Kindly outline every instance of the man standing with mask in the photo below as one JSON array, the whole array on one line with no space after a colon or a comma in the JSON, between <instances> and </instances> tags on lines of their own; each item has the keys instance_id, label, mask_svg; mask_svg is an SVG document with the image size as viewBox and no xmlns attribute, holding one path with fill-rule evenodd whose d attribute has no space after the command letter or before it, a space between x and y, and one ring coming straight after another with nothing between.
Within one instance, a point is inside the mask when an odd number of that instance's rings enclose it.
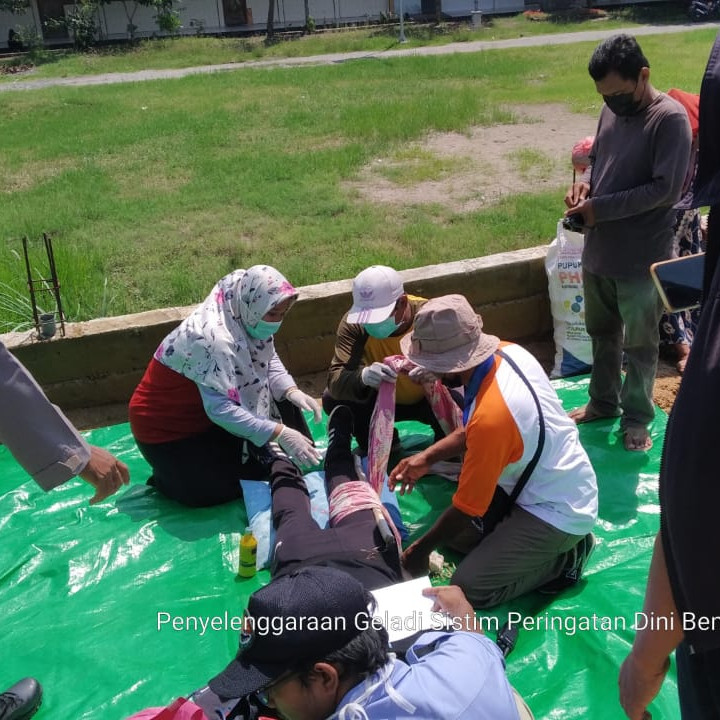
<instances>
[{"instance_id":1,"label":"man standing with mask","mask_svg":"<svg viewBox=\"0 0 720 720\"><path fill-rule=\"evenodd\" d=\"M620 416L625 449L645 452L653 445L647 428L654 416L652 394L658 358L658 322L663 310L649 273L650 264L671 257L674 204L679 200L690 157L691 131L684 107L651 85L649 64L635 38L622 34L607 39L594 50L588 70L605 102L600 115L596 137L590 155L591 166L566 194L567 215L580 214L585 228L585 245L582 258L587 330L593 342L593 363L588 404L571 412L571 417L578 423ZM628 361L625 382L621 378L623 351Z\"/></svg>"},{"instance_id":2,"label":"man standing with mask","mask_svg":"<svg viewBox=\"0 0 720 720\"><path fill-rule=\"evenodd\" d=\"M361 453L367 454L370 421L380 383L384 381L396 383L396 420L417 420L432 427L437 440L445 436L427 401L418 377L399 375L382 361L385 357L401 354L400 339L412 330L416 313L425 303L426 299L406 294L399 273L390 267L377 265L365 269L354 278L352 288L353 304L338 326L335 350L329 371L327 388L323 395L323 407L328 414L339 404L350 406L354 417L354 431Z\"/></svg>"}]
</instances>

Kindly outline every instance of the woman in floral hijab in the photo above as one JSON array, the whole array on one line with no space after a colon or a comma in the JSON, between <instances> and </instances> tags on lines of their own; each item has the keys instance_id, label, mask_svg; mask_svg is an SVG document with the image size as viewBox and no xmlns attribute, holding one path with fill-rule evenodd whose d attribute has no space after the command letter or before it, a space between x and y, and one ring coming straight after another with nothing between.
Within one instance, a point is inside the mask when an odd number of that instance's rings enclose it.
<instances>
[{"instance_id":1,"label":"woman in floral hijab","mask_svg":"<svg viewBox=\"0 0 720 720\"><path fill-rule=\"evenodd\" d=\"M265 477L266 469L258 460L257 448L275 439L299 465L311 467L320 459L308 435L297 429L307 429L297 408L311 410L319 421L320 409L314 400L298 389L275 351L273 337L297 297L297 291L280 272L270 266L258 265L245 270L237 270L222 278L202 304L162 341L132 397L129 410L131 428L141 452L154 471L149 481L167 496L191 506L213 505L240 497L239 480ZM283 412L284 405L295 409L295 413Z\"/></svg>"}]
</instances>

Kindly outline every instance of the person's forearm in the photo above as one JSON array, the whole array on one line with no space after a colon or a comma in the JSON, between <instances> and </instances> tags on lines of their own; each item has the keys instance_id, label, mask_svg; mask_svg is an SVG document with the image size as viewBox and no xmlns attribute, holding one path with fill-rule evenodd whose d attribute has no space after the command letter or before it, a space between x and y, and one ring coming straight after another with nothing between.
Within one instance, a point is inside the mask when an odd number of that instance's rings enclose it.
<instances>
[{"instance_id":1,"label":"person's forearm","mask_svg":"<svg viewBox=\"0 0 720 720\"><path fill-rule=\"evenodd\" d=\"M457 532L458 527L462 527L469 517L453 506L450 506L445 510L427 532L416 541L418 550L428 553L444 542Z\"/></svg>"},{"instance_id":2,"label":"person's forearm","mask_svg":"<svg viewBox=\"0 0 720 720\"><path fill-rule=\"evenodd\" d=\"M354 369L350 370L343 368L331 368L328 377L328 390L332 398L337 401L343 402L367 402L375 391L364 384L361 377L363 366Z\"/></svg>"},{"instance_id":3,"label":"person's forearm","mask_svg":"<svg viewBox=\"0 0 720 720\"><path fill-rule=\"evenodd\" d=\"M268 367L268 382L272 396L277 401L282 400L286 395L288 390L296 385L295 381L287 370L277 354L275 353L269 362Z\"/></svg>"},{"instance_id":4,"label":"person's forearm","mask_svg":"<svg viewBox=\"0 0 720 720\"><path fill-rule=\"evenodd\" d=\"M465 429L462 427L456 429L448 435L435 443L423 451L423 458L431 465L437 462L462 455L465 451Z\"/></svg>"},{"instance_id":5,"label":"person's forearm","mask_svg":"<svg viewBox=\"0 0 720 720\"><path fill-rule=\"evenodd\" d=\"M332 398L338 401L367 402L374 391L363 383L361 377L361 372L364 366L363 353L366 337L358 325L348 325L343 318L338 328L334 354L329 368L327 386Z\"/></svg>"},{"instance_id":6,"label":"person's forearm","mask_svg":"<svg viewBox=\"0 0 720 720\"><path fill-rule=\"evenodd\" d=\"M198 386L206 414L211 421L233 435L248 440L256 446L262 446L277 435L278 424L273 420L259 417L231 401L220 393L202 386Z\"/></svg>"},{"instance_id":7,"label":"person's forearm","mask_svg":"<svg viewBox=\"0 0 720 720\"><path fill-rule=\"evenodd\" d=\"M628 190L592 197L593 210L596 222L604 222L632 217L660 207L670 207L679 199L682 186L681 182L665 180L657 180Z\"/></svg>"},{"instance_id":8,"label":"person's forearm","mask_svg":"<svg viewBox=\"0 0 720 720\"><path fill-rule=\"evenodd\" d=\"M23 365L0 343L0 442L6 445L15 458L43 489L50 490L77 475L84 469L90 458L90 447L84 439L58 408L51 404L38 384Z\"/></svg>"},{"instance_id":9,"label":"person's forearm","mask_svg":"<svg viewBox=\"0 0 720 720\"><path fill-rule=\"evenodd\" d=\"M653 629L647 628L636 631L632 652L638 662L648 667L662 666L673 651L683 639L682 621L679 617L672 593L660 533L657 534L649 573L643 610L645 617L658 619L662 622L652 624Z\"/></svg>"}]
</instances>

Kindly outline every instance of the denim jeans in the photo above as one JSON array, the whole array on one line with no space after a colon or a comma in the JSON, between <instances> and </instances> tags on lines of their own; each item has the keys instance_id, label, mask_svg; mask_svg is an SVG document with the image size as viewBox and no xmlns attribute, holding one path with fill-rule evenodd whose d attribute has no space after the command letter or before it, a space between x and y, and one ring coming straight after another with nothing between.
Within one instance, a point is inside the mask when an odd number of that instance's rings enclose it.
<instances>
[{"instance_id":1,"label":"denim jeans","mask_svg":"<svg viewBox=\"0 0 720 720\"><path fill-rule=\"evenodd\" d=\"M592 340L593 365L589 389L590 405L593 410L604 416L616 416L622 414L621 425L623 429L646 425L654 419L653 391L658 359L659 332L658 325L662 312L662 304L649 273L645 279L611 279L583 271L586 328ZM624 383L621 374L623 352L625 353L627 364Z\"/></svg>"}]
</instances>

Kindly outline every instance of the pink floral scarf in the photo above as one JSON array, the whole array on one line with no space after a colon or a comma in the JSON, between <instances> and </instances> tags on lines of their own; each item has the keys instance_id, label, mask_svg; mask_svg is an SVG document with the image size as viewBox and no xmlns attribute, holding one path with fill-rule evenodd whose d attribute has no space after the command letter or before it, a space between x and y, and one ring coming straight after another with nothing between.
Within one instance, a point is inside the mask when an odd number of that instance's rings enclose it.
<instances>
[{"instance_id":1,"label":"pink floral scarf","mask_svg":"<svg viewBox=\"0 0 720 720\"><path fill-rule=\"evenodd\" d=\"M376 402L370 422L370 433L368 453L368 482L378 493L385 479L392 444L395 410L395 382L382 382L379 388ZM458 427L462 426L462 411L454 401L447 388L438 380L423 385L426 397L442 429L448 434ZM397 373L407 373L416 366L402 355L385 357L384 362Z\"/></svg>"}]
</instances>

